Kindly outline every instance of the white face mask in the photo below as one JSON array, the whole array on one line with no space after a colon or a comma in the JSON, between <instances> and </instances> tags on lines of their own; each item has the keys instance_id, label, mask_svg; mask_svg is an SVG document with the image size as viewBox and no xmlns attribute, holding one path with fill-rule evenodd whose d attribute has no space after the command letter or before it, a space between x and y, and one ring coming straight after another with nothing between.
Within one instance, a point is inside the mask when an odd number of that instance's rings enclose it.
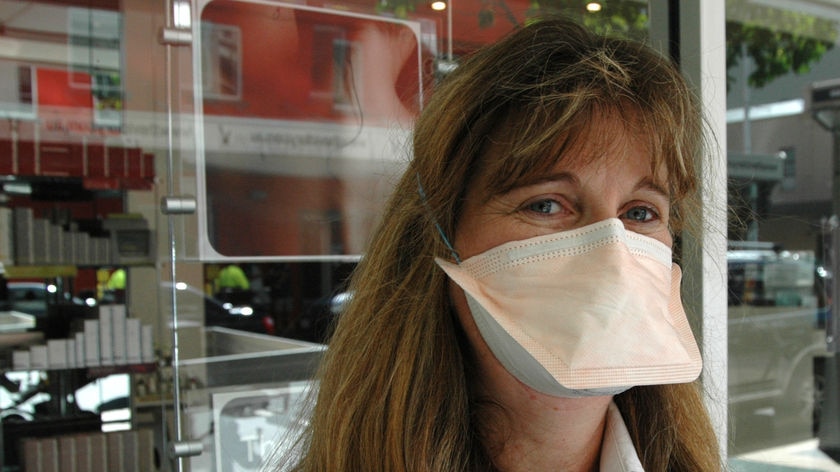
<instances>
[{"instance_id":1,"label":"white face mask","mask_svg":"<svg viewBox=\"0 0 840 472\"><path fill-rule=\"evenodd\" d=\"M457 265L437 258L437 263L464 291L472 314L483 338L496 357L511 374L534 390L554 396L573 397L616 394L634 386L689 382L698 378L702 365L699 351L682 307L679 290L681 273L679 267L671 262L671 249L660 241L626 230L621 220L613 218L578 229L507 243L470 258Z\"/></svg>"}]
</instances>

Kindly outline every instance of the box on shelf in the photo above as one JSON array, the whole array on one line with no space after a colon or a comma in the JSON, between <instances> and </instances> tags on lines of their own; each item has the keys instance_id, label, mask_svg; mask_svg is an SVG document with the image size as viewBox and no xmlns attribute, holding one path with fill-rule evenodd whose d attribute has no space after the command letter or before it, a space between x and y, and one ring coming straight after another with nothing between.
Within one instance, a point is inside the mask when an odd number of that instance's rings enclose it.
<instances>
[{"instance_id":1,"label":"box on shelf","mask_svg":"<svg viewBox=\"0 0 840 472\"><path fill-rule=\"evenodd\" d=\"M143 472L155 470L154 434L150 427L124 431L75 433L41 437L30 437L21 440L23 468L26 472L104 471L115 472Z\"/></svg>"},{"instance_id":2,"label":"box on shelf","mask_svg":"<svg viewBox=\"0 0 840 472\"><path fill-rule=\"evenodd\" d=\"M126 456L125 451L125 447L124 434L120 433L105 434L108 466L108 471L119 472L124 472L125 470L123 462Z\"/></svg>"},{"instance_id":3,"label":"box on shelf","mask_svg":"<svg viewBox=\"0 0 840 472\"><path fill-rule=\"evenodd\" d=\"M31 244L33 248L34 264L46 265L52 262L50 258L50 228L51 224L46 218L32 218L32 235Z\"/></svg>"},{"instance_id":4,"label":"box on shelf","mask_svg":"<svg viewBox=\"0 0 840 472\"><path fill-rule=\"evenodd\" d=\"M77 222L70 221L59 224L46 217L35 217L32 208L24 207L16 207L12 209L0 209L0 230L4 229L4 220L8 231L0 234L0 261L9 260L15 265L60 265L64 264L87 265L117 265L150 263L154 257L154 238L146 220L141 216L133 214L109 215L102 223L101 234L94 236L87 230L80 230Z\"/></svg>"},{"instance_id":5,"label":"box on shelf","mask_svg":"<svg viewBox=\"0 0 840 472\"><path fill-rule=\"evenodd\" d=\"M74 436L58 436L58 443L59 463L61 471L78 471L77 466L77 458L80 452L75 438Z\"/></svg>"},{"instance_id":6,"label":"box on shelf","mask_svg":"<svg viewBox=\"0 0 840 472\"><path fill-rule=\"evenodd\" d=\"M95 367L100 365L100 355L99 320L85 320L84 325L85 365L91 367Z\"/></svg>"},{"instance_id":7,"label":"box on shelf","mask_svg":"<svg viewBox=\"0 0 840 472\"><path fill-rule=\"evenodd\" d=\"M151 363L155 361L154 342L153 326L149 325L143 325L141 332L141 354L143 363Z\"/></svg>"},{"instance_id":8,"label":"box on shelf","mask_svg":"<svg viewBox=\"0 0 840 472\"><path fill-rule=\"evenodd\" d=\"M108 305L100 306L99 319L99 365L106 366L114 365L114 341L112 315Z\"/></svg>"},{"instance_id":9,"label":"box on shelf","mask_svg":"<svg viewBox=\"0 0 840 472\"><path fill-rule=\"evenodd\" d=\"M7 265L12 265L14 260L14 222L13 209L5 207L0 207L0 263Z\"/></svg>"},{"instance_id":10,"label":"box on shelf","mask_svg":"<svg viewBox=\"0 0 840 472\"><path fill-rule=\"evenodd\" d=\"M86 347L85 334L83 330L79 332L75 333L75 341L74 345L75 349L75 366L81 367L86 365L85 353Z\"/></svg>"},{"instance_id":11,"label":"box on shelf","mask_svg":"<svg viewBox=\"0 0 840 472\"><path fill-rule=\"evenodd\" d=\"M0 155L9 157L5 159L0 159L0 175L12 175L17 173L16 171L17 165L16 161L14 141L7 139L0 139Z\"/></svg>"},{"instance_id":12,"label":"box on shelf","mask_svg":"<svg viewBox=\"0 0 840 472\"><path fill-rule=\"evenodd\" d=\"M33 176L38 175L39 171L37 164L35 143L31 141L17 141L17 169L18 175L25 176Z\"/></svg>"},{"instance_id":13,"label":"box on shelf","mask_svg":"<svg viewBox=\"0 0 840 472\"><path fill-rule=\"evenodd\" d=\"M84 170L84 177L107 177L107 170L105 145L101 142L92 142L88 141L85 147L86 167Z\"/></svg>"},{"instance_id":14,"label":"box on shelf","mask_svg":"<svg viewBox=\"0 0 840 472\"><path fill-rule=\"evenodd\" d=\"M106 305L102 307L108 311L111 318L113 363L116 365L123 365L127 363L127 347L126 342L127 338L126 329L126 306L121 304L116 305Z\"/></svg>"},{"instance_id":15,"label":"box on shelf","mask_svg":"<svg viewBox=\"0 0 840 472\"><path fill-rule=\"evenodd\" d=\"M75 335L71 338L66 339L66 349L65 354L67 361L66 361L68 368L84 367L84 364L77 364L76 359L76 340Z\"/></svg>"},{"instance_id":16,"label":"box on shelf","mask_svg":"<svg viewBox=\"0 0 840 472\"><path fill-rule=\"evenodd\" d=\"M38 151L39 175L48 176L62 176L66 177L83 175L84 168L83 146L79 143L51 142L42 142L38 144Z\"/></svg>"},{"instance_id":17,"label":"box on shelf","mask_svg":"<svg viewBox=\"0 0 840 472\"><path fill-rule=\"evenodd\" d=\"M142 341L142 329L143 327L140 319L136 318L128 318L125 320L126 324L126 338L125 342L126 350L126 362L129 364L139 364L143 362Z\"/></svg>"},{"instance_id":18,"label":"box on shelf","mask_svg":"<svg viewBox=\"0 0 840 472\"><path fill-rule=\"evenodd\" d=\"M44 370L49 368L49 362L48 349L46 345L35 345L30 347L30 367L33 369L44 369Z\"/></svg>"},{"instance_id":19,"label":"box on shelf","mask_svg":"<svg viewBox=\"0 0 840 472\"><path fill-rule=\"evenodd\" d=\"M29 350L14 350L12 354L12 365L13 369L18 370L29 370L31 367L31 356Z\"/></svg>"},{"instance_id":20,"label":"box on shelf","mask_svg":"<svg viewBox=\"0 0 840 472\"><path fill-rule=\"evenodd\" d=\"M155 361L152 325L142 323L140 319L127 316L126 306L121 304L99 306L96 319L83 319L78 332L71 332L67 338L55 338L44 341L41 337L27 349L19 349L12 351L11 366L15 369L37 369L41 370L75 368L150 364Z\"/></svg>"},{"instance_id":21,"label":"box on shelf","mask_svg":"<svg viewBox=\"0 0 840 472\"><path fill-rule=\"evenodd\" d=\"M13 239L14 249L14 257L17 264L35 264L34 248L33 218L33 209L24 207L17 207L13 209L13 223L14 235Z\"/></svg>"},{"instance_id":22,"label":"box on shelf","mask_svg":"<svg viewBox=\"0 0 840 472\"><path fill-rule=\"evenodd\" d=\"M59 369L68 368L67 352L68 348L66 339L49 339L47 342L47 364L50 369Z\"/></svg>"},{"instance_id":23,"label":"box on shelf","mask_svg":"<svg viewBox=\"0 0 840 472\"><path fill-rule=\"evenodd\" d=\"M106 162L108 173L108 177L128 177L127 153L125 148L116 146L106 147Z\"/></svg>"}]
</instances>

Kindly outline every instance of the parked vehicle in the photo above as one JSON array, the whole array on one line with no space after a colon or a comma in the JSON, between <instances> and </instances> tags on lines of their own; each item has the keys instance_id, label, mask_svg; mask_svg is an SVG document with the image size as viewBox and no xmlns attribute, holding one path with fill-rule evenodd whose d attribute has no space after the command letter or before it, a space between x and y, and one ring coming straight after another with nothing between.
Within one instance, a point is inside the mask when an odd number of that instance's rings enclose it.
<instances>
[{"instance_id":1,"label":"parked vehicle","mask_svg":"<svg viewBox=\"0 0 840 472\"><path fill-rule=\"evenodd\" d=\"M819 271L812 251L783 251L771 248L734 249L728 252L729 293L728 322L729 402L731 411L748 415L759 411L770 412L776 416L784 416L811 424L813 429L817 428L823 379L817 368L818 359L826 355L825 335L819 321L824 310L819 307L819 297L815 287L819 286Z\"/></svg>"},{"instance_id":2,"label":"parked vehicle","mask_svg":"<svg viewBox=\"0 0 840 472\"><path fill-rule=\"evenodd\" d=\"M45 318L49 304L67 303L79 305L86 304L83 300L68 293L59 293L57 285L36 282L20 281L7 282L11 308L16 311L33 315L36 319Z\"/></svg>"},{"instance_id":3,"label":"parked vehicle","mask_svg":"<svg viewBox=\"0 0 840 472\"><path fill-rule=\"evenodd\" d=\"M183 327L200 325L207 326L220 326L245 331L268 334L274 334L274 323L272 318L267 314L246 303L234 303L220 300L207 294L202 290L182 282L173 284L176 290L179 326ZM173 286L172 282L161 282L161 289L167 292L171 292ZM166 312L167 319L171 319L171 311Z\"/></svg>"}]
</instances>

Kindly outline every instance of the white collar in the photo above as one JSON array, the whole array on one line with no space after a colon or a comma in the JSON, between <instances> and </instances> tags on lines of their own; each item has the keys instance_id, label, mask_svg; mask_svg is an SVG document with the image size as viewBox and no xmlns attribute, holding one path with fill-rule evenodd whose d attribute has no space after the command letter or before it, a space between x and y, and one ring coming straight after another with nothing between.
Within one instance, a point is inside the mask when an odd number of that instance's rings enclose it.
<instances>
[{"instance_id":1,"label":"white collar","mask_svg":"<svg viewBox=\"0 0 840 472\"><path fill-rule=\"evenodd\" d=\"M600 472L644 472L643 468L622 417L615 403L611 403L608 408L607 419L601 450L600 463Z\"/></svg>"}]
</instances>

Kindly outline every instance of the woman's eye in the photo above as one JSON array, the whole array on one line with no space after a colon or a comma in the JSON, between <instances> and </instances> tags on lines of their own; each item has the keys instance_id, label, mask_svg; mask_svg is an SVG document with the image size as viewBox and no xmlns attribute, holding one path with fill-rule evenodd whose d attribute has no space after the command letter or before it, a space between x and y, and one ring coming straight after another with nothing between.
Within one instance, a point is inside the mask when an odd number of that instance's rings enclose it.
<instances>
[{"instance_id":1,"label":"woman's eye","mask_svg":"<svg viewBox=\"0 0 840 472\"><path fill-rule=\"evenodd\" d=\"M542 214L551 214L555 213L560 210L560 206L557 201L551 200L541 200L528 204L526 208L531 211Z\"/></svg>"},{"instance_id":2,"label":"woman's eye","mask_svg":"<svg viewBox=\"0 0 840 472\"><path fill-rule=\"evenodd\" d=\"M632 208L622 215L626 219L638 222L645 222L655 218L658 216L655 211L647 207L639 206Z\"/></svg>"}]
</instances>

